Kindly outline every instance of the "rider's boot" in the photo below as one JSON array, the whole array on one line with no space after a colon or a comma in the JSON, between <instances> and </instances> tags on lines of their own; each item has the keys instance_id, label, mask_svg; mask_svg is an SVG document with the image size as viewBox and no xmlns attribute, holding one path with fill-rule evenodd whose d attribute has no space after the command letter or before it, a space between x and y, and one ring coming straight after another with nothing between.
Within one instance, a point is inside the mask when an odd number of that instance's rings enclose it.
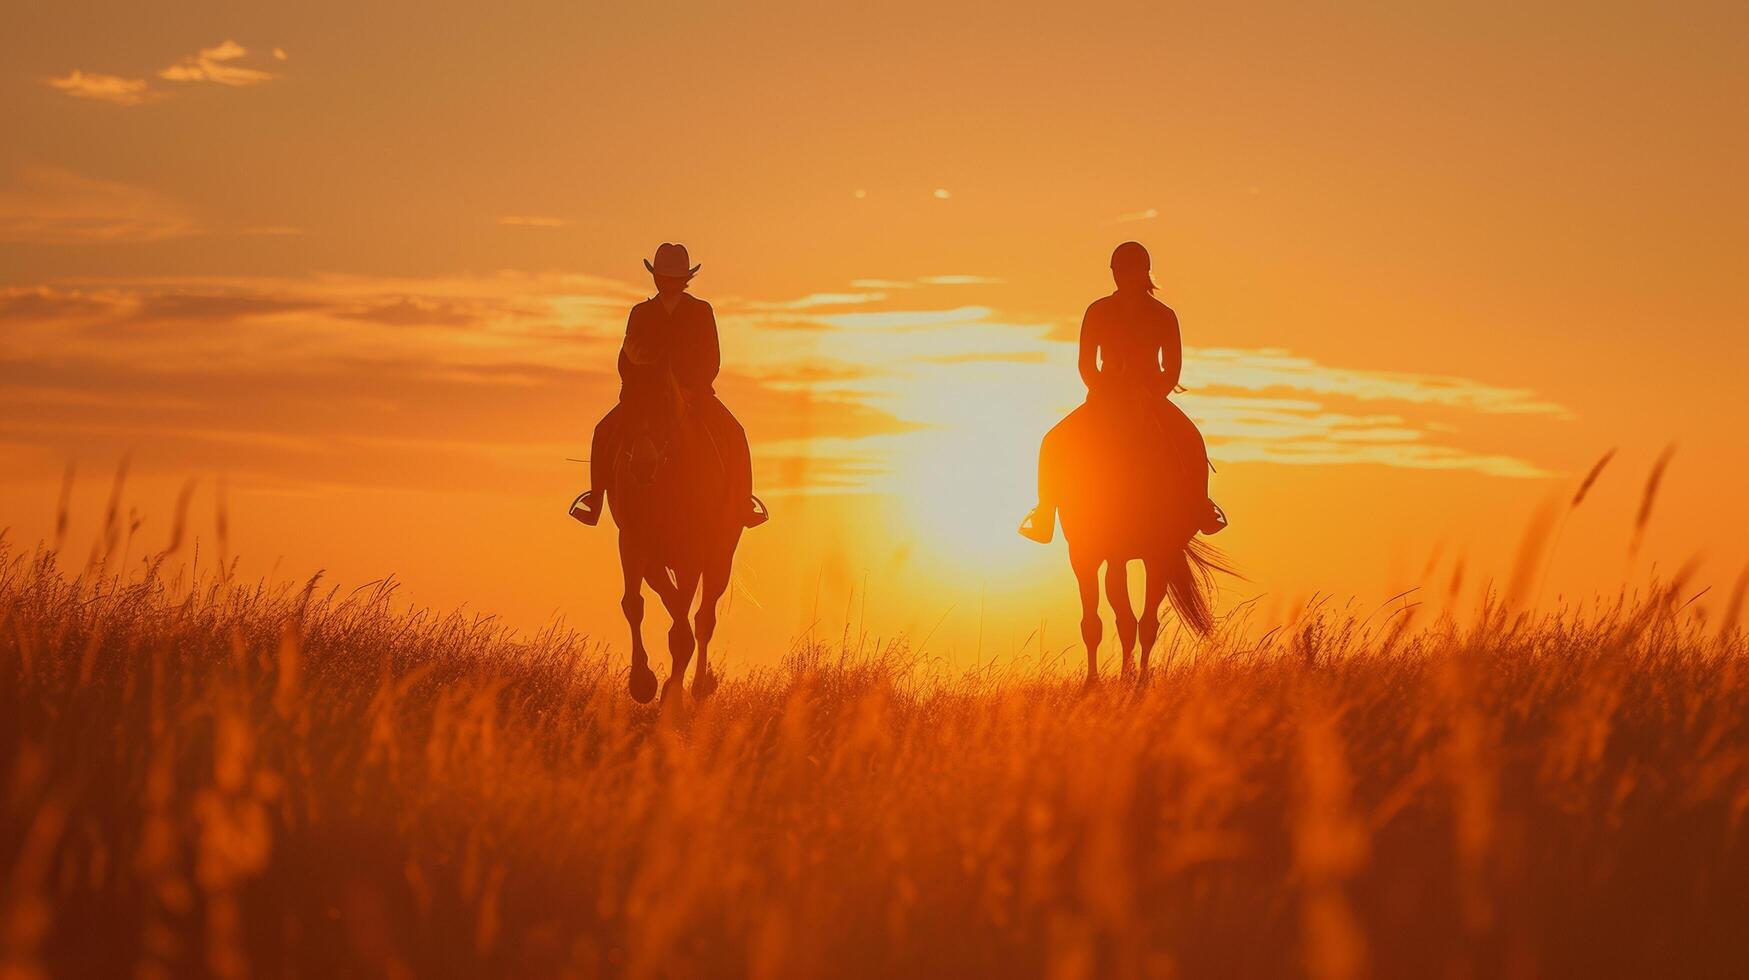
<instances>
[{"instance_id":1,"label":"rider's boot","mask_svg":"<svg viewBox=\"0 0 1749 980\"><path fill-rule=\"evenodd\" d=\"M1049 544L1053 538L1056 519L1056 509L1042 504L1028 512L1017 530L1023 537L1041 544Z\"/></svg>"},{"instance_id":2,"label":"rider's boot","mask_svg":"<svg viewBox=\"0 0 1749 980\"><path fill-rule=\"evenodd\" d=\"M1203 535L1213 535L1226 528L1229 522L1223 510L1211 498L1208 502L1208 512L1205 516L1199 529Z\"/></svg>"},{"instance_id":3,"label":"rider's boot","mask_svg":"<svg viewBox=\"0 0 1749 980\"><path fill-rule=\"evenodd\" d=\"M596 526L600 520L602 497L600 492L592 489L581 494L574 502L570 510L570 515L586 526Z\"/></svg>"},{"instance_id":4,"label":"rider's boot","mask_svg":"<svg viewBox=\"0 0 1749 980\"><path fill-rule=\"evenodd\" d=\"M770 512L762 500L753 494L750 498L749 507L743 517L744 528L754 528L767 522L770 518Z\"/></svg>"}]
</instances>

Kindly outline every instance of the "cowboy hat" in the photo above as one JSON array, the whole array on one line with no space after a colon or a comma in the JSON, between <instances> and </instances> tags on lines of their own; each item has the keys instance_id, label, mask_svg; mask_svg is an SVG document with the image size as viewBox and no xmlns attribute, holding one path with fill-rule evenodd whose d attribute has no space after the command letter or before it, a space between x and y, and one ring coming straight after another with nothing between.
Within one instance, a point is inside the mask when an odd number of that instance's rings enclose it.
<instances>
[{"instance_id":1,"label":"cowboy hat","mask_svg":"<svg viewBox=\"0 0 1749 980\"><path fill-rule=\"evenodd\" d=\"M687 250L684 245L664 242L656 251L653 264L648 258L644 260L645 267L653 274L667 277L688 278L696 274L702 266L694 265L688 268L690 260Z\"/></svg>"}]
</instances>

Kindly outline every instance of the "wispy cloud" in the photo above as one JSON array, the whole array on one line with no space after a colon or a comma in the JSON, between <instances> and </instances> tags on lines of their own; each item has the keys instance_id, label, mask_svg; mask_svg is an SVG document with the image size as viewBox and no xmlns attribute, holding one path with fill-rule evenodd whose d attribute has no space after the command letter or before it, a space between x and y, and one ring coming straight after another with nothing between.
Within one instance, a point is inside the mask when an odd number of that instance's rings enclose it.
<instances>
[{"instance_id":1,"label":"wispy cloud","mask_svg":"<svg viewBox=\"0 0 1749 980\"><path fill-rule=\"evenodd\" d=\"M923 277L917 281L923 285L955 286L974 285L994 285L1003 283L1002 278L974 275L933 275Z\"/></svg>"},{"instance_id":2,"label":"wispy cloud","mask_svg":"<svg viewBox=\"0 0 1749 980\"><path fill-rule=\"evenodd\" d=\"M198 233L199 227L191 212L178 203L162 195L124 183L96 179L53 168L29 167L18 170L6 186L0 188L0 242L39 244L85 244L153 242Z\"/></svg>"},{"instance_id":3,"label":"wispy cloud","mask_svg":"<svg viewBox=\"0 0 1749 980\"><path fill-rule=\"evenodd\" d=\"M1107 220L1104 224L1113 225L1138 222L1155 219L1160 214L1156 208L1148 208L1139 211L1124 213Z\"/></svg>"},{"instance_id":4,"label":"wispy cloud","mask_svg":"<svg viewBox=\"0 0 1749 980\"><path fill-rule=\"evenodd\" d=\"M1547 415L1568 420L1574 416L1568 408L1543 399L1530 389L1499 387L1465 378L1339 368L1283 350L1197 349L1187 352L1186 376L1212 388L1251 391L1281 390L1344 396L1363 401L1394 401L1422 405L1437 405L1485 414Z\"/></svg>"},{"instance_id":5,"label":"wispy cloud","mask_svg":"<svg viewBox=\"0 0 1749 980\"><path fill-rule=\"evenodd\" d=\"M506 273L493 276L410 279L333 276L302 278L200 277L67 281L0 291L0 440L45 460L137 450L157 466L183 471L221 466L236 475L292 486L326 485L506 487L554 475L587 437L587 418L612 406L618 389L612 361L628 306L644 295L632 285L588 276ZM774 378L746 360L756 345L731 344L718 388L759 443L811 444L816 439L858 440L917 429L846 385L830 389L827 377L849 380L858 372L829 365ZM864 465L851 458L783 461L761 451L762 480L777 490L798 479L855 482Z\"/></svg>"},{"instance_id":6,"label":"wispy cloud","mask_svg":"<svg viewBox=\"0 0 1749 980\"><path fill-rule=\"evenodd\" d=\"M248 56L249 50L230 38L216 46L202 49L157 72L159 78L180 82L207 82L234 87L252 86L277 78L274 73L238 63ZM273 49L276 60L285 60L283 51Z\"/></svg>"},{"instance_id":7,"label":"wispy cloud","mask_svg":"<svg viewBox=\"0 0 1749 980\"><path fill-rule=\"evenodd\" d=\"M749 309L762 310L797 310L831 306L858 305L882 301L887 298L887 293L878 291L849 293L816 293L790 300L774 301L752 301L745 304Z\"/></svg>"},{"instance_id":8,"label":"wispy cloud","mask_svg":"<svg viewBox=\"0 0 1749 980\"><path fill-rule=\"evenodd\" d=\"M260 84L279 77L276 73L244 62L251 60L251 51L230 38L215 46L202 49L175 62L155 73L159 79L181 83L203 82L232 87L244 87ZM136 106L166 98L168 92L152 86L149 80L74 69L66 76L47 79L46 84L72 97L102 101L121 106ZM284 49L274 47L270 53L271 60L283 63L289 59ZM265 63L262 58L254 58L256 64Z\"/></svg>"},{"instance_id":9,"label":"wispy cloud","mask_svg":"<svg viewBox=\"0 0 1749 980\"><path fill-rule=\"evenodd\" d=\"M1215 460L1316 465L1369 464L1419 469L1461 469L1509 478L1547 475L1538 463L1466 441L1452 420L1470 416L1521 416L1557 423L1573 418L1570 410L1531 391L1457 377L1346 368L1282 350L1191 349L1186 352L1185 382L1192 390L1178 399L1203 429ZM822 387L863 392L902 418L931 425L943 443L1008 447L1000 455L1022 481L1038 436L1081 396L1074 368L1075 348L1049 324L1001 323L989 307L960 307L947 309L820 313L808 315L825 329L811 341L810 352L844 362L885 368L862 377L821 379ZM952 436L955 427L976 429Z\"/></svg>"},{"instance_id":10,"label":"wispy cloud","mask_svg":"<svg viewBox=\"0 0 1749 980\"><path fill-rule=\"evenodd\" d=\"M577 419L612 403L616 384L611 367L628 308L647 292L636 284L587 276L509 272L487 277L117 278L0 289L0 441L26 446L46 459L143 446L167 463L195 469L222 460L234 471L296 484L319 472L327 482L401 486L448 480L456 472L483 488L526 479L535 461L574 455L587 429ZM772 301L723 298L717 303L726 362L717 388L754 437L766 483L880 491L927 467L976 465L981 479L1026 490L1039 436L1081 397L1073 344L1054 339L1051 324L1005 320L990 307L877 308L891 298L845 292ZM1180 403L1202 427L1216 462L1322 465L1366 464L1520 477L1544 475L1544 467L1466 431L1482 416L1510 418L1514 425L1558 424L1572 413L1535 392L1463 378L1346 368L1282 350L1190 349ZM809 330L754 330L805 324Z\"/></svg>"},{"instance_id":11,"label":"wispy cloud","mask_svg":"<svg viewBox=\"0 0 1749 980\"><path fill-rule=\"evenodd\" d=\"M89 73L74 69L65 77L47 79L48 85L73 97L107 102L124 106L136 106L162 97L162 93L152 90L147 80L126 78L109 74Z\"/></svg>"},{"instance_id":12,"label":"wispy cloud","mask_svg":"<svg viewBox=\"0 0 1749 980\"><path fill-rule=\"evenodd\" d=\"M468 327L479 323L489 315L491 309L482 305L404 296L395 300L342 311L335 314L342 318L396 326L435 326Z\"/></svg>"},{"instance_id":13,"label":"wispy cloud","mask_svg":"<svg viewBox=\"0 0 1749 980\"><path fill-rule=\"evenodd\" d=\"M857 289L890 290L912 289L922 286L947 286L996 285L1004 283L1003 279L988 276L955 274L956 275L930 275L911 280L872 278L862 278L851 280L850 285Z\"/></svg>"},{"instance_id":14,"label":"wispy cloud","mask_svg":"<svg viewBox=\"0 0 1749 980\"><path fill-rule=\"evenodd\" d=\"M498 218L498 224L507 226L543 228L557 228L566 227L572 224L569 220L557 217L537 215L509 215Z\"/></svg>"},{"instance_id":15,"label":"wispy cloud","mask_svg":"<svg viewBox=\"0 0 1749 980\"><path fill-rule=\"evenodd\" d=\"M930 329L985 320L993 313L989 308L978 306L963 306L957 308L942 310L897 310L815 314L814 318L829 326L847 330L911 330Z\"/></svg>"}]
</instances>

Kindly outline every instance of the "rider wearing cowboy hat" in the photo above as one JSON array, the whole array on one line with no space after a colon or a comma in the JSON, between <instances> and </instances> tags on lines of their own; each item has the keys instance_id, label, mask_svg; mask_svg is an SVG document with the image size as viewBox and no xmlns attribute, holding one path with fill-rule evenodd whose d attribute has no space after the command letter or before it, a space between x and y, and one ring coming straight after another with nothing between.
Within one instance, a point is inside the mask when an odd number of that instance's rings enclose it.
<instances>
[{"instance_id":1,"label":"rider wearing cowboy hat","mask_svg":"<svg viewBox=\"0 0 1749 980\"><path fill-rule=\"evenodd\" d=\"M754 528L769 517L753 496L750 451L744 429L714 393L713 382L720 370L719 334L710 304L687 293L687 285L702 266L691 264L685 245L664 242L644 265L653 278L658 294L632 308L617 365L622 382L620 401L595 428L591 454L591 489L581 497L572 514L585 525L597 525L603 508L602 490L611 481L611 465L617 450L622 409L647 397L664 372L671 372L692 410L700 414L722 457L733 499L745 501L743 525Z\"/></svg>"}]
</instances>

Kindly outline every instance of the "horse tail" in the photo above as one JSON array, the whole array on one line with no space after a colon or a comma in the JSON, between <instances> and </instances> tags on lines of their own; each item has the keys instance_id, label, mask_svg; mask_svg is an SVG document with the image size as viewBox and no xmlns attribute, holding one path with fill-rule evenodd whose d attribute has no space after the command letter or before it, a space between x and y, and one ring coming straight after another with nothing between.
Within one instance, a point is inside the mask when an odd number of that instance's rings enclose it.
<instances>
[{"instance_id":1,"label":"horse tail","mask_svg":"<svg viewBox=\"0 0 1749 980\"><path fill-rule=\"evenodd\" d=\"M1182 621L1200 635L1207 635L1214 628L1214 616L1211 603L1215 573L1236 574L1224 554L1218 549L1192 536L1181 549L1170 551L1165 558L1166 587L1168 599Z\"/></svg>"}]
</instances>

